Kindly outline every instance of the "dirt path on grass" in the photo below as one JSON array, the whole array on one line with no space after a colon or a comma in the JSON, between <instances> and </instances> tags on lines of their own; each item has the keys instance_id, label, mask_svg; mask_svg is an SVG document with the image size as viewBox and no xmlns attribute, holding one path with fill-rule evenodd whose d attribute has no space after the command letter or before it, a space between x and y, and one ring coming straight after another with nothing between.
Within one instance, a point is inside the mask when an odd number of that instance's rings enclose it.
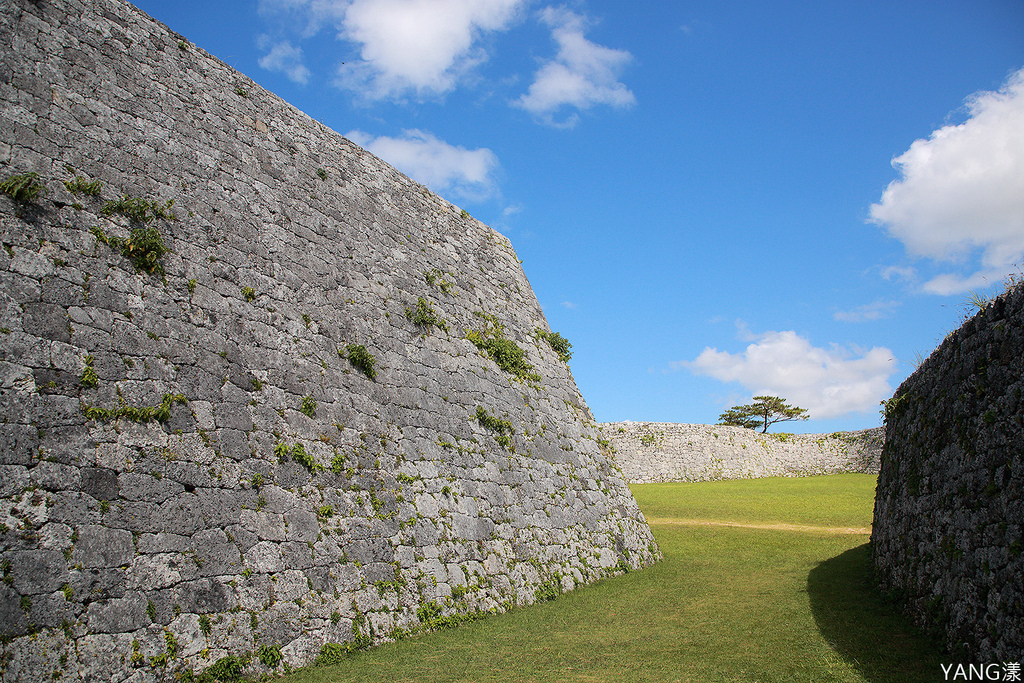
<instances>
[{"instance_id":1,"label":"dirt path on grass","mask_svg":"<svg viewBox=\"0 0 1024 683\"><path fill-rule=\"evenodd\" d=\"M648 524L652 526L660 525L685 526L715 526L744 528L832 534L866 535L871 533L871 527L837 527L798 525L779 523L770 524L738 522L719 520L672 518L647 517Z\"/></svg>"}]
</instances>

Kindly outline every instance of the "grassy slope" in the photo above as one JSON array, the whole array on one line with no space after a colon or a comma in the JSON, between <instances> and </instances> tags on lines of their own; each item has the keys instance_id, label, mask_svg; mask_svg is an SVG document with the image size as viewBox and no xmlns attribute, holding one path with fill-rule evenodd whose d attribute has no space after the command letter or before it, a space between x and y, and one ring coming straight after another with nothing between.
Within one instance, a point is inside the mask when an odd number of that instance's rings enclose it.
<instances>
[{"instance_id":1,"label":"grassy slope","mask_svg":"<svg viewBox=\"0 0 1024 683\"><path fill-rule=\"evenodd\" d=\"M880 600L869 585L867 535L655 523L653 528L666 560L646 570L603 581L548 602L438 633L421 635L355 655L339 665L323 669L308 669L285 679L288 683L358 681L907 681L934 680L940 675L938 650ZM648 518L713 519L741 522L853 527L869 527L875 479L865 474L797 479L768 479L688 484L635 485L632 490Z\"/></svg>"}]
</instances>

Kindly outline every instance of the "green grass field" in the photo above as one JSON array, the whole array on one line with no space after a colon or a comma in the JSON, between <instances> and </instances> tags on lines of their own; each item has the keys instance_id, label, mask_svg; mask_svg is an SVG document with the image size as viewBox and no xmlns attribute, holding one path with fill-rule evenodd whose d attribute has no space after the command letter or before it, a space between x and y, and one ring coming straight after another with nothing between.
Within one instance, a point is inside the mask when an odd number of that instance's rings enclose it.
<instances>
[{"instance_id":1,"label":"green grass field","mask_svg":"<svg viewBox=\"0 0 1024 683\"><path fill-rule=\"evenodd\" d=\"M665 559L648 569L608 579L561 596L556 601L522 608L444 631L424 634L353 655L337 666L305 669L281 680L291 683L359 681L695 681L941 681L940 650L880 599L871 586L867 528L871 523L875 476L850 474L793 479L782 478L683 484L634 485L633 493L650 522Z\"/></svg>"}]
</instances>

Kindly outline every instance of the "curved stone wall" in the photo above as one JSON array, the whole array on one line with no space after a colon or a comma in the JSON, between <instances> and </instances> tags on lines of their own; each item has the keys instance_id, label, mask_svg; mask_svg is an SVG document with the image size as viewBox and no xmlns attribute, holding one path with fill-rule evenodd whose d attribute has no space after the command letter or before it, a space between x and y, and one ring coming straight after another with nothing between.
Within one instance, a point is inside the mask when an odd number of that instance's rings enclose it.
<instances>
[{"instance_id":1,"label":"curved stone wall","mask_svg":"<svg viewBox=\"0 0 1024 683\"><path fill-rule=\"evenodd\" d=\"M782 476L804 476L845 472L877 473L882 445L882 428L827 434L760 433L755 430L717 425L640 422L616 422L600 424L602 434L615 450L615 459L629 483L695 481Z\"/></svg>"},{"instance_id":2,"label":"curved stone wall","mask_svg":"<svg viewBox=\"0 0 1024 683\"><path fill-rule=\"evenodd\" d=\"M1018 286L992 302L944 340L935 352L903 383L886 405L886 435L875 504L872 550L882 587L902 602L918 623L943 635L951 652L963 662L1019 662L1024 654L1024 566L1021 547L1024 522L1024 286Z\"/></svg>"},{"instance_id":3,"label":"curved stone wall","mask_svg":"<svg viewBox=\"0 0 1024 683\"><path fill-rule=\"evenodd\" d=\"M0 194L0 567L0 676L5 681L79 680L156 681L221 662L257 674L310 663L327 643L361 646L399 636L436 618L525 604L658 558L655 541L614 462L601 448L597 429L567 367L542 336L550 330L509 241L127 4L112 0L15 1L0 5L0 130L0 180L34 171L45 195ZM486 350L513 343L524 353L520 364L500 368Z\"/></svg>"}]
</instances>

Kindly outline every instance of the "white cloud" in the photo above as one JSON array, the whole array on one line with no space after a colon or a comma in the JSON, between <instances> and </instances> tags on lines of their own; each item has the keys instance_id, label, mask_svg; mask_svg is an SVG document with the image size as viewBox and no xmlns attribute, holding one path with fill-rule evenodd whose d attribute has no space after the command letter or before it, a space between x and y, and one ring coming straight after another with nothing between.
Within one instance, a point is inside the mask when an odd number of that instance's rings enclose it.
<instances>
[{"instance_id":1,"label":"white cloud","mask_svg":"<svg viewBox=\"0 0 1024 683\"><path fill-rule=\"evenodd\" d=\"M351 0L258 0L257 11L260 16L282 28L286 27L295 30L304 38L312 37L326 25L340 27L344 19L345 12Z\"/></svg>"},{"instance_id":2,"label":"white cloud","mask_svg":"<svg viewBox=\"0 0 1024 683\"><path fill-rule=\"evenodd\" d=\"M577 308L577 304L573 302L569 301L564 301L560 303L564 307L571 310Z\"/></svg>"},{"instance_id":3,"label":"white cloud","mask_svg":"<svg viewBox=\"0 0 1024 683\"><path fill-rule=\"evenodd\" d=\"M872 303L859 306L847 311L835 311L832 317L836 320L846 322L862 322L887 318L891 317L897 308L901 305L899 301L877 301Z\"/></svg>"},{"instance_id":4,"label":"white cloud","mask_svg":"<svg viewBox=\"0 0 1024 683\"><path fill-rule=\"evenodd\" d=\"M403 131L403 136L395 138L383 136L375 137L358 130L347 133L346 137L392 165L410 177L438 192L451 191L471 201L481 201L495 195L496 185L492 175L498 166L498 159L492 151L486 148L471 150L450 144L429 133L414 129Z\"/></svg>"},{"instance_id":5,"label":"white cloud","mask_svg":"<svg viewBox=\"0 0 1024 683\"><path fill-rule=\"evenodd\" d=\"M339 66L335 83L340 87L356 90L369 99L397 98L411 92L420 97L443 94L453 89L461 77L487 58L486 51L477 44L483 32L506 29L526 0L353 0L345 10L338 37L361 44L360 60Z\"/></svg>"},{"instance_id":6,"label":"white cloud","mask_svg":"<svg viewBox=\"0 0 1024 683\"><path fill-rule=\"evenodd\" d=\"M923 284L924 291L941 294L956 293L990 280L998 281L1024 258L1024 68L1013 74L999 91L976 93L965 102L970 117L961 124L945 126L933 132L928 139L918 139L892 163L902 177L891 183L870 211L871 220L903 243L910 254L939 261L966 264L973 274L945 273Z\"/></svg>"},{"instance_id":7,"label":"white cloud","mask_svg":"<svg viewBox=\"0 0 1024 683\"><path fill-rule=\"evenodd\" d=\"M917 282L917 272L915 268L911 267L890 266L881 269L880 273L883 278L890 281L895 278L898 281Z\"/></svg>"},{"instance_id":8,"label":"white cloud","mask_svg":"<svg viewBox=\"0 0 1024 683\"><path fill-rule=\"evenodd\" d=\"M922 290L927 293L941 295L950 295L959 294L976 289L983 289L999 283L1009 274L1017 269L1011 264L1003 268L999 268L979 271L967 276L948 273L940 274L922 285Z\"/></svg>"},{"instance_id":9,"label":"white cloud","mask_svg":"<svg viewBox=\"0 0 1024 683\"><path fill-rule=\"evenodd\" d=\"M740 354L733 354L706 347L696 359L679 363L695 374L707 376L726 382L737 382L756 395L764 394L781 396L791 404L806 408L813 419L828 418L876 409L880 401L890 396L893 391L887 380L897 367L891 351L884 347L851 351L835 345L829 350L812 346L808 340L791 331L775 332L771 331L763 334Z\"/></svg>"},{"instance_id":10,"label":"white cloud","mask_svg":"<svg viewBox=\"0 0 1024 683\"><path fill-rule=\"evenodd\" d=\"M261 36L257 43L261 50L270 47L269 52L257 62L260 67L269 71L283 73L292 81L303 85L307 83L311 74L309 70L303 63L303 52L301 48L293 46L288 40L271 45L269 39L265 36Z\"/></svg>"},{"instance_id":11,"label":"white cloud","mask_svg":"<svg viewBox=\"0 0 1024 683\"><path fill-rule=\"evenodd\" d=\"M527 92L513 103L550 124L562 127L572 127L578 121L578 114L574 113L561 122L555 122L554 115L564 107L572 107L582 111L600 103L616 107L629 107L635 103L635 95L618 79L622 70L633 59L629 52L598 45L584 38L585 22L583 17L566 9L548 7L540 13L541 20L552 28L552 35L559 47L555 58L542 65Z\"/></svg>"}]
</instances>

